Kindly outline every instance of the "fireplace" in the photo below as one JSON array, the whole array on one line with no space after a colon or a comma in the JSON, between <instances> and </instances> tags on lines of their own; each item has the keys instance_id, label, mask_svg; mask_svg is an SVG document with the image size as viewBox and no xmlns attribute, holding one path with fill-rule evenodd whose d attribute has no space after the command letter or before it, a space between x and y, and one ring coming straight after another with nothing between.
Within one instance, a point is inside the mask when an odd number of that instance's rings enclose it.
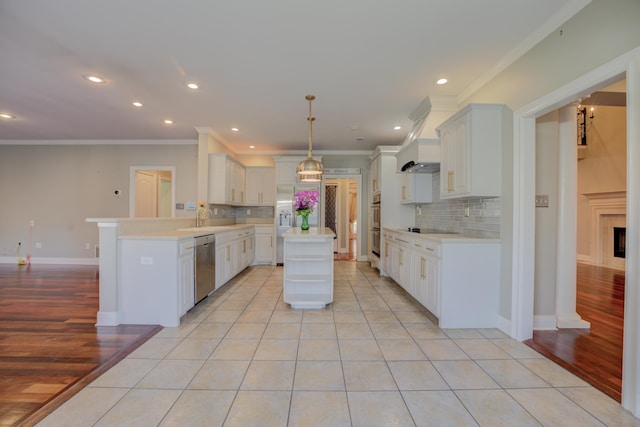
<instances>
[{"instance_id":1,"label":"fireplace","mask_svg":"<svg viewBox=\"0 0 640 427\"><path fill-rule=\"evenodd\" d=\"M588 198L590 213L590 231L589 238L590 248L589 262L593 264L621 270L625 269L626 219L626 192L622 191L599 193L588 193L583 195Z\"/></svg>"},{"instance_id":2,"label":"fireplace","mask_svg":"<svg viewBox=\"0 0 640 427\"><path fill-rule=\"evenodd\" d=\"M613 240L614 238L613 247L613 256L619 258L625 258L626 233L626 227L613 227Z\"/></svg>"}]
</instances>

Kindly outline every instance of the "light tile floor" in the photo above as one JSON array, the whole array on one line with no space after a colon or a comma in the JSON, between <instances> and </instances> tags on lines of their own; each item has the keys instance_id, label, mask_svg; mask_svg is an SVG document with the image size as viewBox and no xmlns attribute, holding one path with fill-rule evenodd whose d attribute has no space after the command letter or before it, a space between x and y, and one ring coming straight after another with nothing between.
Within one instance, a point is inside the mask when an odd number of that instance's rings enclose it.
<instances>
[{"instance_id":1,"label":"light tile floor","mask_svg":"<svg viewBox=\"0 0 640 427\"><path fill-rule=\"evenodd\" d=\"M640 426L640 422L622 409L619 404L528 347L493 329L441 330L432 321L429 314L392 281L381 277L365 263L336 261L334 303L323 310L293 311L282 300L282 267L262 266L249 268L186 315L177 329L167 327L40 422L38 426L264 426L565 426Z\"/></svg>"}]
</instances>

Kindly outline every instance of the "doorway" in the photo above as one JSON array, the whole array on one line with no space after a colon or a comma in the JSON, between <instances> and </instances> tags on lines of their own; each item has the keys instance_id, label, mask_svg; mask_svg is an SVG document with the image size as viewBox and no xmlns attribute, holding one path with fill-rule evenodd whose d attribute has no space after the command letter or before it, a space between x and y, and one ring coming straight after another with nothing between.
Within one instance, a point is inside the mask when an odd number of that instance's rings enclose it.
<instances>
[{"instance_id":1,"label":"doorway","mask_svg":"<svg viewBox=\"0 0 640 427\"><path fill-rule=\"evenodd\" d=\"M509 321L510 335L521 341L531 338L533 330L534 300L535 220L534 216L535 190L535 169L536 119L578 98L584 97L623 78L627 78L627 96L630 101L627 108L627 163L631 165L640 164L640 147L636 142L640 140L640 110L638 103L632 100L640 99L640 48L636 48L549 93L514 112L513 193L513 224L509 229L512 237L511 314ZM637 231L640 227L640 168L627 168L627 227L636 232L627 234L626 259L625 301L623 361L622 378L622 406L636 416L640 416L640 384L637 380L640 374L640 313L638 309L640 301L640 244L640 237Z\"/></svg>"},{"instance_id":2,"label":"doorway","mask_svg":"<svg viewBox=\"0 0 640 427\"><path fill-rule=\"evenodd\" d=\"M175 173L175 167L171 166L159 167L148 167L132 166L130 169L130 217L173 217L175 214L175 183L174 179Z\"/></svg>"},{"instance_id":3,"label":"doorway","mask_svg":"<svg viewBox=\"0 0 640 427\"><path fill-rule=\"evenodd\" d=\"M324 182L324 222L325 226L333 230L336 235L334 242L334 258L340 260L358 260L358 248L360 248L360 235L359 230L361 226L359 219L360 203L360 182L358 178L330 177L325 177Z\"/></svg>"},{"instance_id":4,"label":"doorway","mask_svg":"<svg viewBox=\"0 0 640 427\"><path fill-rule=\"evenodd\" d=\"M621 397L625 278L623 253L624 236L616 241L614 231L625 230L626 194L626 122L625 81L622 80L572 104L538 118L536 124L536 199L548 201L536 207L535 265L534 320L533 338L526 343L618 401ZM576 131L577 139L562 132L563 126ZM558 150L565 150L573 155L564 155Z\"/></svg>"}]
</instances>

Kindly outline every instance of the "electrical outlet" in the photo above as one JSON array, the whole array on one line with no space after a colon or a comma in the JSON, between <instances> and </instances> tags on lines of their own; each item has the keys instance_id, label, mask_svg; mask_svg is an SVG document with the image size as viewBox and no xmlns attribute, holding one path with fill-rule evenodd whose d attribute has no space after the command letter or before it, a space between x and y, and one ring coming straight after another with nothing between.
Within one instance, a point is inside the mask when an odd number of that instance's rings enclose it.
<instances>
[{"instance_id":1,"label":"electrical outlet","mask_svg":"<svg viewBox=\"0 0 640 427\"><path fill-rule=\"evenodd\" d=\"M251 209L247 209L247 215L251 215Z\"/></svg>"},{"instance_id":2,"label":"electrical outlet","mask_svg":"<svg viewBox=\"0 0 640 427\"><path fill-rule=\"evenodd\" d=\"M29 221L29 223L30 227L34 227L35 225L35 219L34 221L33 219Z\"/></svg>"},{"instance_id":3,"label":"electrical outlet","mask_svg":"<svg viewBox=\"0 0 640 427\"><path fill-rule=\"evenodd\" d=\"M213 209L213 214L216 215L218 214L218 209L216 208Z\"/></svg>"},{"instance_id":4,"label":"electrical outlet","mask_svg":"<svg viewBox=\"0 0 640 427\"><path fill-rule=\"evenodd\" d=\"M36 242L35 244L35 248L37 249L41 249L42 247L42 243L40 242Z\"/></svg>"},{"instance_id":5,"label":"electrical outlet","mask_svg":"<svg viewBox=\"0 0 640 427\"><path fill-rule=\"evenodd\" d=\"M90 250L90 243L85 243L85 250Z\"/></svg>"},{"instance_id":6,"label":"electrical outlet","mask_svg":"<svg viewBox=\"0 0 640 427\"><path fill-rule=\"evenodd\" d=\"M535 198L535 207L549 207L549 196L547 195L536 195Z\"/></svg>"},{"instance_id":7,"label":"electrical outlet","mask_svg":"<svg viewBox=\"0 0 640 427\"><path fill-rule=\"evenodd\" d=\"M144 256L140 258L140 263L143 265L152 265L153 263L153 257L144 257Z\"/></svg>"},{"instance_id":8,"label":"electrical outlet","mask_svg":"<svg viewBox=\"0 0 640 427\"><path fill-rule=\"evenodd\" d=\"M464 217L469 217L470 215L470 207L465 207L464 213Z\"/></svg>"}]
</instances>

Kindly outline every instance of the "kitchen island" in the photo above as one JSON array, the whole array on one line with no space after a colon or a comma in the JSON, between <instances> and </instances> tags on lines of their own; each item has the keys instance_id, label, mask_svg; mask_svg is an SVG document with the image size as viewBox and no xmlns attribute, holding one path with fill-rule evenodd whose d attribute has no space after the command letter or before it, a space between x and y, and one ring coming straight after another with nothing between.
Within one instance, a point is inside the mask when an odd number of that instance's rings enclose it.
<instances>
[{"instance_id":1,"label":"kitchen island","mask_svg":"<svg viewBox=\"0 0 640 427\"><path fill-rule=\"evenodd\" d=\"M333 301L333 241L335 234L331 229L313 227L305 231L298 228L293 228L283 234L284 242L284 301L294 309L321 309Z\"/></svg>"}]
</instances>

